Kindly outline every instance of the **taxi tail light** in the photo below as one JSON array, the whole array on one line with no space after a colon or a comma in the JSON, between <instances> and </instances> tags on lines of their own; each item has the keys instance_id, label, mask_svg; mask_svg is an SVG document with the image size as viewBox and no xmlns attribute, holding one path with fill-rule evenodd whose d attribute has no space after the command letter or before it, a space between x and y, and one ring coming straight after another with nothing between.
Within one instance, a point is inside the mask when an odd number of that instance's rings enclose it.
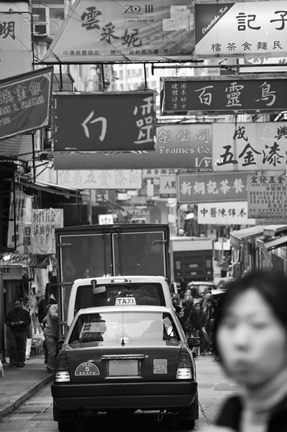
<instances>
[{"instance_id":1,"label":"taxi tail light","mask_svg":"<svg viewBox=\"0 0 287 432\"><path fill-rule=\"evenodd\" d=\"M192 379L193 377L193 364L190 356L188 352L181 352L180 354L177 368L176 379L180 379L184 380L185 379Z\"/></svg>"},{"instance_id":2,"label":"taxi tail light","mask_svg":"<svg viewBox=\"0 0 287 432\"><path fill-rule=\"evenodd\" d=\"M56 359L55 368L54 378L55 382L59 383L64 382L70 382L70 376L68 364L66 356L64 352L60 352L57 357Z\"/></svg>"}]
</instances>

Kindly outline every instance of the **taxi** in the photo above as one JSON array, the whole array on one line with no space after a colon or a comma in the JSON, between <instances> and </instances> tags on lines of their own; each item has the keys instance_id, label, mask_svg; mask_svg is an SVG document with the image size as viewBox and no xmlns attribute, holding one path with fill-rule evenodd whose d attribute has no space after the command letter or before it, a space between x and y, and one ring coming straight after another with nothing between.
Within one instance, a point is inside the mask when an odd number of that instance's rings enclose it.
<instances>
[{"instance_id":1,"label":"taxi","mask_svg":"<svg viewBox=\"0 0 287 432\"><path fill-rule=\"evenodd\" d=\"M136 411L157 411L161 414L175 414L179 425L192 429L198 416L198 398L195 363L192 352L193 346L198 346L199 342L197 338L186 339L180 323L173 309L168 307L158 306L153 307L128 304L81 309L76 313L57 358L51 390L53 399L53 415L60 432L73 431L78 417L96 415L100 413L113 414L111 413L130 414Z\"/></svg>"}]
</instances>

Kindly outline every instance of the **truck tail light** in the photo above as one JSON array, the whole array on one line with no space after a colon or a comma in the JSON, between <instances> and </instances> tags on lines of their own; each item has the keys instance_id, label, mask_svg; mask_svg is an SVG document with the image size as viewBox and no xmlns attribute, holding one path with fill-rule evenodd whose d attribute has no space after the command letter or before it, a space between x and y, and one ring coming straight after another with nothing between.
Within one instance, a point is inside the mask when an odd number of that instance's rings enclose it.
<instances>
[{"instance_id":1,"label":"truck tail light","mask_svg":"<svg viewBox=\"0 0 287 432\"><path fill-rule=\"evenodd\" d=\"M54 381L57 383L66 382L70 382L70 376L67 359L65 354L64 352L60 352L57 357L56 360L54 377Z\"/></svg>"},{"instance_id":2,"label":"truck tail light","mask_svg":"<svg viewBox=\"0 0 287 432\"><path fill-rule=\"evenodd\" d=\"M181 352L179 358L176 376L176 379L184 380L193 378L193 364L189 354L186 352Z\"/></svg>"}]
</instances>

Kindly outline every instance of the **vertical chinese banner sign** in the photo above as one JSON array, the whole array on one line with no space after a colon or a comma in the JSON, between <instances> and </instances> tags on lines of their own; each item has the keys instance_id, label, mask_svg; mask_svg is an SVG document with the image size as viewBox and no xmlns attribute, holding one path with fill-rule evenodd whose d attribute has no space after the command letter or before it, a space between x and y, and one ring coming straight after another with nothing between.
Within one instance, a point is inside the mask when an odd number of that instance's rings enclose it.
<instances>
[{"instance_id":1,"label":"vertical chinese banner sign","mask_svg":"<svg viewBox=\"0 0 287 432\"><path fill-rule=\"evenodd\" d=\"M32 217L32 227L31 231L32 249L32 253L41 255L54 254L56 253L55 238L55 228L59 228L63 227L63 209L41 209L39 210L33 210Z\"/></svg>"}]
</instances>

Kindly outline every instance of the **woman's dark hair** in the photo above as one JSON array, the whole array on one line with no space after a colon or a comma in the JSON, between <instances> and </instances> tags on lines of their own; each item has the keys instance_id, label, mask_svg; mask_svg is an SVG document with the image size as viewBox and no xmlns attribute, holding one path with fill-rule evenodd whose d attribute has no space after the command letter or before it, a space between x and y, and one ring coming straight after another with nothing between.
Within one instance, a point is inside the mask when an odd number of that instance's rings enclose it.
<instances>
[{"instance_id":1,"label":"woman's dark hair","mask_svg":"<svg viewBox=\"0 0 287 432\"><path fill-rule=\"evenodd\" d=\"M214 326L214 333L213 338L215 354L220 357L220 353L216 342L218 330L222 322L226 315L226 312L238 297L240 295L252 289L256 290L264 299L267 303L280 323L281 323L287 335L287 278L284 272L272 270L258 270L256 271L250 272L234 281L230 282L226 285L226 291L219 303L217 307Z\"/></svg>"}]
</instances>

